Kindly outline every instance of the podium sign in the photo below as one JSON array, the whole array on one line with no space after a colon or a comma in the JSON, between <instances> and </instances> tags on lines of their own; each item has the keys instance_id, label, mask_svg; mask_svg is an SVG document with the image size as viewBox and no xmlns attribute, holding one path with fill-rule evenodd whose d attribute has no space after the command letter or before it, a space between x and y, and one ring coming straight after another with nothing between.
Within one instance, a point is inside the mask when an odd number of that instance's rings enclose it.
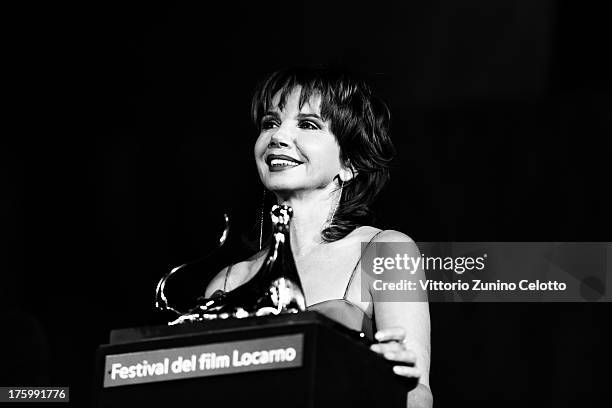
<instances>
[{"instance_id":1,"label":"podium sign","mask_svg":"<svg viewBox=\"0 0 612 408\"><path fill-rule=\"evenodd\" d=\"M367 343L353 332L315 311L296 314L193 323L180 326L161 326L116 330L112 332L110 344L99 347L96 358L96 400L99 407L209 406L213 404L217 407L268 407L276 405L295 407L395 407L406 407L406 394L411 385L392 373L392 364L369 349Z\"/></svg>"},{"instance_id":2,"label":"podium sign","mask_svg":"<svg viewBox=\"0 0 612 408\"><path fill-rule=\"evenodd\" d=\"M105 356L105 366L103 387L110 387L187 378L202 377L243 372L294 367L302 366L303 334L296 335L271 337L240 341L234 341L201 345L189 347L174 348L109 355Z\"/></svg>"}]
</instances>

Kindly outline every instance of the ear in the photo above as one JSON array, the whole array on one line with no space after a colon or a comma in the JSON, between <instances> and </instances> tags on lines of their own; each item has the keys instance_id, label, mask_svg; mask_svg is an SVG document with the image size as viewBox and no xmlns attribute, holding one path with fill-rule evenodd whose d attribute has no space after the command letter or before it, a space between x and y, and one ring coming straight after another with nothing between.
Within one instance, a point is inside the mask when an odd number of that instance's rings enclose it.
<instances>
[{"instance_id":1,"label":"ear","mask_svg":"<svg viewBox=\"0 0 612 408\"><path fill-rule=\"evenodd\" d=\"M351 180L355 177L357 176L357 172L354 168L350 163L351 162L347 162L347 164L341 168L340 172L339 173L339 177L341 181L347 182Z\"/></svg>"}]
</instances>

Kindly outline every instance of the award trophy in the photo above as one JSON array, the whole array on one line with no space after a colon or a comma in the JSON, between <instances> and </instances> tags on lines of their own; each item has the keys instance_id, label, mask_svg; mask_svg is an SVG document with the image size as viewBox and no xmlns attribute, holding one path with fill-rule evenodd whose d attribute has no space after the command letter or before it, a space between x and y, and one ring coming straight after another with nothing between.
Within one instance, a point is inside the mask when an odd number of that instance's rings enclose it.
<instances>
[{"instance_id":1,"label":"award trophy","mask_svg":"<svg viewBox=\"0 0 612 408\"><path fill-rule=\"evenodd\" d=\"M293 212L292 208L286 205L273 205L270 215L273 227L273 239L264 263L252 279L230 292L217 291L209 298L199 298L199 304L173 321L169 322L169 325L218 319L225 319L230 317L241 318L252 316L277 315L283 313L295 313L306 310L305 298L290 246L289 227ZM165 284L170 275L179 270L182 266L174 269L160 280L157 287L156 298L156 305L158 309L179 312L169 306L164 291ZM226 228L220 240L220 247L225 242L230 225L226 221Z\"/></svg>"}]
</instances>

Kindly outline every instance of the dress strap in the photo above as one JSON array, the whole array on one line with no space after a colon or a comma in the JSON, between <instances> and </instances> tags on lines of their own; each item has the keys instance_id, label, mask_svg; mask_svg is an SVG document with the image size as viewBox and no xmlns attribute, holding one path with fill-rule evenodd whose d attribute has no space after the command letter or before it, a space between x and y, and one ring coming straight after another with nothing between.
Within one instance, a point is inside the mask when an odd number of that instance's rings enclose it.
<instances>
[{"instance_id":1,"label":"dress strap","mask_svg":"<svg viewBox=\"0 0 612 408\"><path fill-rule=\"evenodd\" d=\"M347 297L349 290L350 286L352 282L358 267L360 263L364 253L367 252L368 249L370 245L378 235L385 231L381 230L374 235L367 244L363 251L361 253L359 259L354 268L352 272L344 293L343 299L347 301Z\"/></svg>"},{"instance_id":2,"label":"dress strap","mask_svg":"<svg viewBox=\"0 0 612 408\"><path fill-rule=\"evenodd\" d=\"M226 271L223 288L223 291L226 292L227 283L229 274L233 266L233 264L230 264L227 269Z\"/></svg>"}]
</instances>

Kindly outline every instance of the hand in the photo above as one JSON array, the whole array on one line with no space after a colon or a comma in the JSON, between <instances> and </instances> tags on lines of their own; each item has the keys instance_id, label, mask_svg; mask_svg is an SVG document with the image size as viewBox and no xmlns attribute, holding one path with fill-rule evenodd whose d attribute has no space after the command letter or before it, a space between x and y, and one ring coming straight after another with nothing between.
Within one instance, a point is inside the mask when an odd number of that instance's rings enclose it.
<instances>
[{"instance_id":1,"label":"hand","mask_svg":"<svg viewBox=\"0 0 612 408\"><path fill-rule=\"evenodd\" d=\"M405 338L406 334L403 328L399 327L394 327L381 330L375 334L375 339L379 342L370 346L371 350L380 354L390 361L395 361L402 364L393 366L393 371L398 375L409 378L420 379L420 374L416 366L416 354L412 351L406 348L405 343Z\"/></svg>"}]
</instances>

